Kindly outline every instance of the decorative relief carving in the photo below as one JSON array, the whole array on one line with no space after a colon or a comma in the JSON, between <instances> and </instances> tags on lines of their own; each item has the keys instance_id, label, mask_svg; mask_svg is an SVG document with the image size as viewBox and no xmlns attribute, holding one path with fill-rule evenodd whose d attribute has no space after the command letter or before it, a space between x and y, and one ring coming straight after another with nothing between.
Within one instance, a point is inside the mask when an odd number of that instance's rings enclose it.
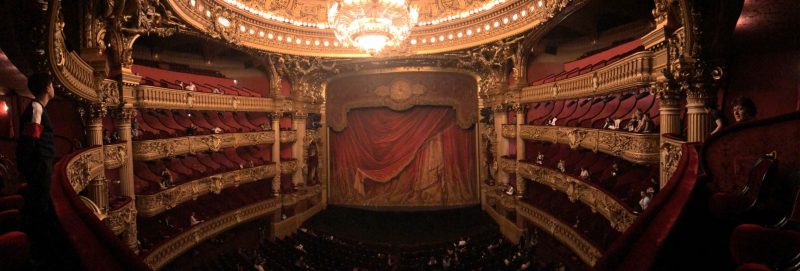
<instances>
[{"instance_id":1,"label":"decorative relief carving","mask_svg":"<svg viewBox=\"0 0 800 271\"><path fill-rule=\"evenodd\" d=\"M104 151L105 163L105 167L108 169L118 168L124 164L127 158L127 147L125 143L119 143L121 144L107 145L103 146Z\"/></svg>"},{"instance_id":2,"label":"decorative relief carving","mask_svg":"<svg viewBox=\"0 0 800 271\"><path fill-rule=\"evenodd\" d=\"M283 143L288 143L295 142L296 140L296 131L294 130L283 130L285 131L280 131L280 142Z\"/></svg>"},{"instance_id":3,"label":"decorative relief carving","mask_svg":"<svg viewBox=\"0 0 800 271\"><path fill-rule=\"evenodd\" d=\"M515 172L523 177L549 186L553 189L565 193L571 201L578 201L582 202L601 213L617 231L624 232L630 225L636 217L630 208L613 196L590 184L561 173L534 165L530 163L520 162L518 163L519 170Z\"/></svg>"},{"instance_id":4,"label":"decorative relief carving","mask_svg":"<svg viewBox=\"0 0 800 271\"><path fill-rule=\"evenodd\" d=\"M126 230L130 226L135 225L136 215L137 217L137 212L135 208L135 204L133 202L129 202L125 205L115 210L110 211L106 217L103 221L106 226L115 234L119 234Z\"/></svg>"},{"instance_id":5,"label":"decorative relief carving","mask_svg":"<svg viewBox=\"0 0 800 271\"><path fill-rule=\"evenodd\" d=\"M137 141L133 141L133 155L135 160L151 160L189 153L194 153L206 151L217 151L223 148L247 146L270 143L274 142L274 131L265 131L263 132L239 133L232 133L212 135L183 137L153 140Z\"/></svg>"},{"instance_id":6,"label":"decorative relief carving","mask_svg":"<svg viewBox=\"0 0 800 271\"><path fill-rule=\"evenodd\" d=\"M276 176L276 164L269 164L257 167L238 170L210 176L175 186L152 195L137 195L136 202L136 207L142 216L150 217L172 208L184 202L195 199L200 196L210 193L220 193L224 188L266 179Z\"/></svg>"},{"instance_id":7,"label":"decorative relief carving","mask_svg":"<svg viewBox=\"0 0 800 271\"><path fill-rule=\"evenodd\" d=\"M516 136L516 126L514 125L503 125L502 128L502 134L504 137L511 138L515 138Z\"/></svg>"},{"instance_id":8,"label":"decorative relief carving","mask_svg":"<svg viewBox=\"0 0 800 271\"><path fill-rule=\"evenodd\" d=\"M136 106L140 108L171 109L184 109L189 108L199 110L261 112L271 112L275 110L275 105L272 98L249 97L241 97L230 95L194 92L189 92L182 90L176 90L163 88L154 86L140 85L135 87L136 97ZM233 108L234 103L237 105Z\"/></svg>"},{"instance_id":9,"label":"decorative relief carving","mask_svg":"<svg viewBox=\"0 0 800 271\"><path fill-rule=\"evenodd\" d=\"M567 144L574 149L580 147L609 154L620 157L629 161L637 163L655 163L659 161L658 156L658 148L659 134L645 134L597 129L553 126L521 125L519 133L522 138L528 140ZM504 137L513 137L505 133Z\"/></svg>"},{"instance_id":10,"label":"decorative relief carving","mask_svg":"<svg viewBox=\"0 0 800 271\"><path fill-rule=\"evenodd\" d=\"M412 83L404 79L400 78L396 78L388 85L383 85L378 87L374 90L375 94L379 97L388 98L393 102L401 102L413 97L418 96L424 95L426 91L426 87L424 85L417 83Z\"/></svg>"},{"instance_id":11,"label":"decorative relief carving","mask_svg":"<svg viewBox=\"0 0 800 271\"><path fill-rule=\"evenodd\" d=\"M104 174L104 168L103 149L99 147L96 147L77 155L70 160L67 165L67 177L76 193L83 191L87 184L96 177Z\"/></svg>"},{"instance_id":12,"label":"decorative relief carving","mask_svg":"<svg viewBox=\"0 0 800 271\"><path fill-rule=\"evenodd\" d=\"M287 161L281 161L280 165L281 169L281 174L285 175L289 175L294 173L297 169L297 161L295 160L289 160Z\"/></svg>"},{"instance_id":13,"label":"decorative relief carving","mask_svg":"<svg viewBox=\"0 0 800 271\"><path fill-rule=\"evenodd\" d=\"M661 145L660 150L660 164L662 175L661 183L666 183L672 176L676 170L682 155L682 150L680 142L667 140Z\"/></svg>"}]
</instances>

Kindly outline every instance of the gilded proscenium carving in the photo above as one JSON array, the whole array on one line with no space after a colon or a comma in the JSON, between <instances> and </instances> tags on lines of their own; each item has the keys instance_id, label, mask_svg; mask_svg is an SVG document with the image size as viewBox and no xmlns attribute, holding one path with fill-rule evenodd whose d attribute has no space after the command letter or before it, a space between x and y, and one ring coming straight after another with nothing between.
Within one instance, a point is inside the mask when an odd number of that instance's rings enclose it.
<instances>
[{"instance_id":1,"label":"gilded proscenium carving","mask_svg":"<svg viewBox=\"0 0 800 271\"><path fill-rule=\"evenodd\" d=\"M137 213L134 202L130 201L125 205L115 210L110 211L102 222L115 234L120 234L126 230L130 225L135 225Z\"/></svg>"},{"instance_id":2,"label":"gilded proscenium carving","mask_svg":"<svg viewBox=\"0 0 800 271\"><path fill-rule=\"evenodd\" d=\"M105 169L103 148L99 147L94 147L77 155L70 160L67 165L67 177L75 192L79 193L84 190L90 181L105 174Z\"/></svg>"},{"instance_id":3,"label":"gilded proscenium carving","mask_svg":"<svg viewBox=\"0 0 800 271\"><path fill-rule=\"evenodd\" d=\"M103 145L104 156L105 160L105 169L113 169L117 168L121 166L125 163L125 159L127 158L127 143L117 143L119 144Z\"/></svg>"},{"instance_id":4,"label":"gilded proscenium carving","mask_svg":"<svg viewBox=\"0 0 800 271\"><path fill-rule=\"evenodd\" d=\"M155 194L147 195L137 195L136 200L136 206L140 215L148 217L153 216L187 201L196 199L200 196L210 193L219 193L224 189L228 187L236 187L242 184L248 183L271 178L276 175L276 168L275 163L261 166L233 171L210 176L188 182L166 189Z\"/></svg>"},{"instance_id":5,"label":"gilded proscenium carving","mask_svg":"<svg viewBox=\"0 0 800 271\"><path fill-rule=\"evenodd\" d=\"M594 211L598 212L605 217L613 228L620 232L624 232L634 220L636 216L630 208L616 198L593 185L556 171L525 162L519 162L519 168L518 175L536 182L541 183L566 194L571 201L580 201L584 203Z\"/></svg>"},{"instance_id":6,"label":"gilded proscenium carving","mask_svg":"<svg viewBox=\"0 0 800 271\"><path fill-rule=\"evenodd\" d=\"M670 138L665 137L660 147L660 159L661 181L660 186L663 187L670 179L674 174L676 170L682 155L682 149L681 145L686 142Z\"/></svg>"},{"instance_id":7,"label":"gilded proscenium carving","mask_svg":"<svg viewBox=\"0 0 800 271\"><path fill-rule=\"evenodd\" d=\"M593 72L571 78L540 85L526 87L522 89L521 97L520 98L522 103L538 102L543 101L569 99L599 95L636 87L649 86L653 79L652 72L652 66L653 62L652 57L653 53L649 51L641 51L633 54L598 70Z\"/></svg>"},{"instance_id":8,"label":"gilded proscenium carving","mask_svg":"<svg viewBox=\"0 0 800 271\"><path fill-rule=\"evenodd\" d=\"M142 141L133 141L133 156L135 160L151 160L190 153L194 153L208 151L218 151L223 148L249 146L254 145L274 143L274 131L265 131L263 132L239 133L232 133L196 136L192 136ZM282 134L290 131L281 131Z\"/></svg>"},{"instance_id":9,"label":"gilded proscenium carving","mask_svg":"<svg viewBox=\"0 0 800 271\"><path fill-rule=\"evenodd\" d=\"M502 128L502 133L504 137L511 138L516 138L516 126L515 124L511 124L509 125L503 125Z\"/></svg>"},{"instance_id":10,"label":"gilded proscenium carving","mask_svg":"<svg viewBox=\"0 0 800 271\"><path fill-rule=\"evenodd\" d=\"M530 140L566 144L575 149L579 147L591 150L596 152L598 151L619 157L635 163L657 163L659 160L659 134L645 134L599 129L571 127L524 125L520 125L520 135L523 139ZM515 135L507 132L505 128L503 130L503 136L509 138L515 138ZM503 125L508 126L515 127L512 125Z\"/></svg>"},{"instance_id":11,"label":"gilded proscenium carving","mask_svg":"<svg viewBox=\"0 0 800 271\"><path fill-rule=\"evenodd\" d=\"M590 242L585 239L570 226L565 224L549 214L524 202L517 202L516 209L517 213L532 223L536 225L536 227L546 231L551 235L555 237L579 256L583 262L590 266L594 266L602 255L602 252Z\"/></svg>"},{"instance_id":12,"label":"gilded proscenium carving","mask_svg":"<svg viewBox=\"0 0 800 271\"><path fill-rule=\"evenodd\" d=\"M274 101L270 98L246 97L241 96L206 93L181 90L176 90L153 86L140 85L136 87L136 100L135 105L139 108L174 109L180 109L226 111L269 112L273 112L275 108Z\"/></svg>"},{"instance_id":13,"label":"gilded proscenium carving","mask_svg":"<svg viewBox=\"0 0 800 271\"><path fill-rule=\"evenodd\" d=\"M196 245L217 234L223 232L240 224L265 215L280 209L280 200L276 198L272 198L231 211L194 226L172 238L161 245L154 248L143 258L146 264L155 270L159 270L175 258Z\"/></svg>"}]
</instances>

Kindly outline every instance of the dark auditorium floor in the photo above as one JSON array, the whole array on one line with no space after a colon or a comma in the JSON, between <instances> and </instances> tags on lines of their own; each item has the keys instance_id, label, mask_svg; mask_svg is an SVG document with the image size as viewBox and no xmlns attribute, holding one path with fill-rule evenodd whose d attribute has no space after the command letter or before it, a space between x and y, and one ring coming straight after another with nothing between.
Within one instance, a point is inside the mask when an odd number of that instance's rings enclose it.
<instances>
[{"instance_id":1,"label":"dark auditorium floor","mask_svg":"<svg viewBox=\"0 0 800 271\"><path fill-rule=\"evenodd\" d=\"M423 211L419 210L409 211L376 211L345 207L329 206L326 210L316 215L306 222L306 226L318 232L331 233L342 239L379 245L408 246L415 246L447 242L496 228L497 227L493 220L477 206L456 209Z\"/></svg>"}]
</instances>

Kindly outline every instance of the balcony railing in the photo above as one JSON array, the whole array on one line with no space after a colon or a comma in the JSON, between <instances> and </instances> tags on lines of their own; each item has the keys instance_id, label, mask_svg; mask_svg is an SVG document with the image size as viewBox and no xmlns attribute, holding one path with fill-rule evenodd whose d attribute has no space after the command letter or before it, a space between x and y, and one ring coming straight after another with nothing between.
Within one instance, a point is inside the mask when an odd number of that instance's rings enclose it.
<instances>
[{"instance_id":1,"label":"balcony railing","mask_svg":"<svg viewBox=\"0 0 800 271\"><path fill-rule=\"evenodd\" d=\"M218 151L223 148L247 146L263 144L274 143L274 131L265 131L263 132L239 133L216 134L211 135L179 137L164 139L137 141L133 142L133 157L137 160L151 160L189 153L193 153L207 151ZM282 135L291 131L281 131Z\"/></svg>"},{"instance_id":2,"label":"balcony railing","mask_svg":"<svg viewBox=\"0 0 800 271\"><path fill-rule=\"evenodd\" d=\"M659 160L659 134L644 134L601 129L582 128L576 127L521 125L520 134L523 139L537 141L541 141L564 144L568 144L573 149L580 147L595 151L600 151L636 163L657 163ZM516 133L514 125L504 125L502 131L504 137L512 138L516 137Z\"/></svg>"},{"instance_id":3,"label":"balcony railing","mask_svg":"<svg viewBox=\"0 0 800 271\"><path fill-rule=\"evenodd\" d=\"M522 89L521 98L522 103L569 99L600 95L622 90L629 88L649 85L653 78L651 75L653 62L652 57L652 53L648 51L643 51L631 55L610 65L593 72L566 79L540 85L526 87Z\"/></svg>"},{"instance_id":4,"label":"balcony railing","mask_svg":"<svg viewBox=\"0 0 800 271\"><path fill-rule=\"evenodd\" d=\"M127 146L125 142L121 143L113 144L103 146L104 157L105 161L104 161L106 169L112 169L117 168L121 166L125 163L125 159L127 158Z\"/></svg>"},{"instance_id":5,"label":"balcony railing","mask_svg":"<svg viewBox=\"0 0 800 271\"><path fill-rule=\"evenodd\" d=\"M517 174L527 179L546 185L567 195L571 201L580 201L582 202L605 217L613 228L620 232L624 232L631 224L636 217L632 210L624 204L621 200L602 189L594 185L556 171L525 162L520 162ZM507 158L503 158L500 163L513 164L513 160Z\"/></svg>"},{"instance_id":6,"label":"balcony railing","mask_svg":"<svg viewBox=\"0 0 800 271\"><path fill-rule=\"evenodd\" d=\"M225 188L230 187L274 177L276 173L276 167L274 163L266 165L227 172L206 177L188 182L166 189L155 194L145 195L137 195L136 204L139 215L148 217L153 216L172 208L184 202L191 200L196 199L200 196L210 193L219 193Z\"/></svg>"},{"instance_id":7,"label":"balcony railing","mask_svg":"<svg viewBox=\"0 0 800 271\"><path fill-rule=\"evenodd\" d=\"M270 98L246 97L181 90L176 90L153 86L139 85L136 89L136 106L140 108L179 109L229 111L268 112L272 112L276 109L273 100Z\"/></svg>"},{"instance_id":8,"label":"balcony railing","mask_svg":"<svg viewBox=\"0 0 800 271\"><path fill-rule=\"evenodd\" d=\"M590 266L594 266L598 260L602 255L601 251L590 242L582 237L580 233L576 232L571 226L565 224L546 212L534 207L527 203L521 201L517 201L516 209L517 213L532 223L536 225L536 227L548 232L566 246L576 253L579 258Z\"/></svg>"}]
</instances>

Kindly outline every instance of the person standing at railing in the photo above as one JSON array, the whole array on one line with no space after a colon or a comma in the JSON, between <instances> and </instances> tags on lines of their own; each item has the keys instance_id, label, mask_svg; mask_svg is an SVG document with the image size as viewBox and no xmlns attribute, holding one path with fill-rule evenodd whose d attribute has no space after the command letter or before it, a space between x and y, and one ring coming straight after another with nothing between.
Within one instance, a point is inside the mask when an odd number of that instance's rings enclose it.
<instances>
[{"instance_id":1,"label":"person standing at railing","mask_svg":"<svg viewBox=\"0 0 800 271\"><path fill-rule=\"evenodd\" d=\"M20 136L16 151L18 169L23 175L28 184L28 188L24 193L25 205L23 211L24 226L31 239L32 255L37 264L43 264L53 250L51 233L55 231L57 222L50 197L51 174L55 155L54 134L50 120L45 108L51 99L55 96L52 82L50 76L43 74L34 74L28 77L28 87L35 98L22 113L20 117Z\"/></svg>"}]
</instances>

